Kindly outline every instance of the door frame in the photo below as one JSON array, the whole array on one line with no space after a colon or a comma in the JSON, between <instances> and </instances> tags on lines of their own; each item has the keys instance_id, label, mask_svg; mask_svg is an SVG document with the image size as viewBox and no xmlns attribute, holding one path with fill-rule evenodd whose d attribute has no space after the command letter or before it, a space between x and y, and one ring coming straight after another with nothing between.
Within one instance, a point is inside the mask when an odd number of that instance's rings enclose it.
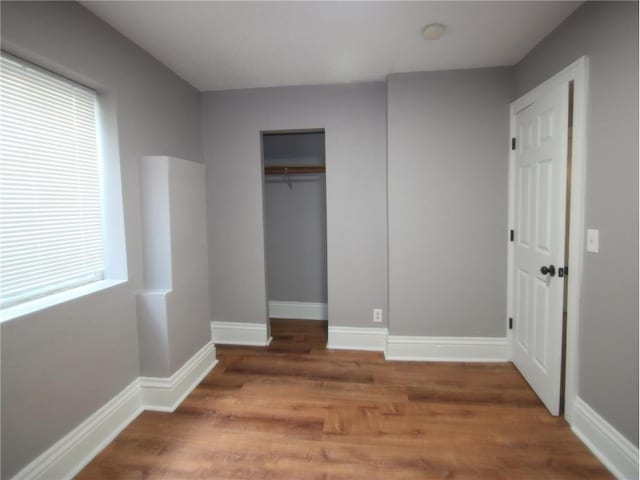
<instances>
[{"instance_id":1,"label":"door frame","mask_svg":"<svg viewBox=\"0 0 640 480\"><path fill-rule=\"evenodd\" d=\"M573 424L574 403L577 397L578 387L579 360L578 353L579 346L580 300L584 254L586 162L588 64L588 56L583 56L510 104L510 138L515 138L515 114L531 102L538 95L548 89L564 85L568 88L569 82L573 81L573 115L570 208L569 239L565 248L569 248L569 273L567 277L567 319L565 345L566 350L564 396L564 415L570 425ZM509 149L508 230L514 229L515 181L515 151ZM513 264L514 248L512 242L508 242L507 303L507 318L513 318ZM508 354L511 361L513 336L507 321Z\"/></svg>"}]
</instances>

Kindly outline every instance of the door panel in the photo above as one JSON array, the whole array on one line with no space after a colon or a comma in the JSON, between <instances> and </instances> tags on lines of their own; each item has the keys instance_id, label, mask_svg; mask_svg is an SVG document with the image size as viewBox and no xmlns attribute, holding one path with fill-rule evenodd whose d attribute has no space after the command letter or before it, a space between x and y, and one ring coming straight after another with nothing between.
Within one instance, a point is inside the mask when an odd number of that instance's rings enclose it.
<instances>
[{"instance_id":1,"label":"door panel","mask_svg":"<svg viewBox=\"0 0 640 480\"><path fill-rule=\"evenodd\" d=\"M537 221L536 230L536 247L539 252L549 254L551 246L551 241L550 237L552 228L551 221L551 194L550 190L552 185L552 159L546 159L536 164L537 173L536 212Z\"/></svg>"},{"instance_id":2,"label":"door panel","mask_svg":"<svg viewBox=\"0 0 640 480\"><path fill-rule=\"evenodd\" d=\"M521 268L517 271L516 307L516 318L523 324L528 324L529 314L529 310L528 306L529 302L529 281L530 277L529 272ZM528 336L529 330L526 328L515 328L515 334L518 342L524 353L527 353L529 347Z\"/></svg>"},{"instance_id":3,"label":"door panel","mask_svg":"<svg viewBox=\"0 0 640 480\"><path fill-rule=\"evenodd\" d=\"M535 328L536 339L535 346L535 358L537 365L543 372L547 373L547 351L549 347L548 342L546 342L549 319L549 289L546 282L537 278L535 280L534 299L534 318L536 323Z\"/></svg>"},{"instance_id":4,"label":"door panel","mask_svg":"<svg viewBox=\"0 0 640 480\"><path fill-rule=\"evenodd\" d=\"M530 242L530 210L532 189L531 188L532 180L531 169L531 165L523 165L518 169L519 187L519 210L518 221L516 222L518 234L518 242L521 246L528 247Z\"/></svg>"},{"instance_id":5,"label":"door panel","mask_svg":"<svg viewBox=\"0 0 640 480\"><path fill-rule=\"evenodd\" d=\"M563 293L564 283L556 271L564 265L566 176L568 129L568 86L564 85L540 92L529 105L515 113L516 150L514 157L515 178L514 209L515 238L513 256L513 296L514 330L512 350L514 363L553 415L558 415L560 410ZM541 267L555 266L556 275L541 273Z\"/></svg>"}]
</instances>

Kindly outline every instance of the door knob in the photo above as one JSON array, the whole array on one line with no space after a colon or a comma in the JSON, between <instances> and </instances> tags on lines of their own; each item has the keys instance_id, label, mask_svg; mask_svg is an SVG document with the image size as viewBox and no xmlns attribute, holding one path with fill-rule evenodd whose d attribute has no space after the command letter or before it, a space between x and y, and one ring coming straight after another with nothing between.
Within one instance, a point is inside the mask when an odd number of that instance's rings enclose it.
<instances>
[{"instance_id":1,"label":"door knob","mask_svg":"<svg viewBox=\"0 0 640 480\"><path fill-rule=\"evenodd\" d=\"M551 265L548 267L546 266L542 266L540 270L540 271L543 275L547 275L554 276L556 272L555 266Z\"/></svg>"}]
</instances>

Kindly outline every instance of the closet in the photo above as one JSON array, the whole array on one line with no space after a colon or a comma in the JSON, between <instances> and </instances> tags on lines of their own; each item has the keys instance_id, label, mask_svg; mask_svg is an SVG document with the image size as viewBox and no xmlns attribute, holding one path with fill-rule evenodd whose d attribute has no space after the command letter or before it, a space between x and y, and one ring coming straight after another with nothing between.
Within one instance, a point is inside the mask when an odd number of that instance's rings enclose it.
<instances>
[{"instance_id":1,"label":"closet","mask_svg":"<svg viewBox=\"0 0 640 480\"><path fill-rule=\"evenodd\" d=\"M272 340L271 349L286 349L325 348L327 332L327 260L325 156L325 130L263 132L262 139L265 245L268 309Z\"/></svg>"}]
</instances>

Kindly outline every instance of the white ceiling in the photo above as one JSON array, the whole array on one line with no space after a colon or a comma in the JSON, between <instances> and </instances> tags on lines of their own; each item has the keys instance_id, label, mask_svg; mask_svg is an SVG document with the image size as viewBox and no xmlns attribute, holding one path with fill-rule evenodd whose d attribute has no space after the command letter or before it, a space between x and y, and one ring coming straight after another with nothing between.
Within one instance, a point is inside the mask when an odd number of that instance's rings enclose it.
<instances>
[{"instance_id":1,"label":"white ceiling","mask_svg":"<svg viewBox=\"0 0 640 480\"><path fill-rule=\"evenodd\" d=\"M514 65L582 2L530 1L464 2L183 2L137 1L131 2L83 1L82 4L200 90L217 90L274 86L382 81L389 73ZM448 28L444 36L436 41L424 42L420 29L432 22L444 23Z\"/></svg>"}]
</instances>

